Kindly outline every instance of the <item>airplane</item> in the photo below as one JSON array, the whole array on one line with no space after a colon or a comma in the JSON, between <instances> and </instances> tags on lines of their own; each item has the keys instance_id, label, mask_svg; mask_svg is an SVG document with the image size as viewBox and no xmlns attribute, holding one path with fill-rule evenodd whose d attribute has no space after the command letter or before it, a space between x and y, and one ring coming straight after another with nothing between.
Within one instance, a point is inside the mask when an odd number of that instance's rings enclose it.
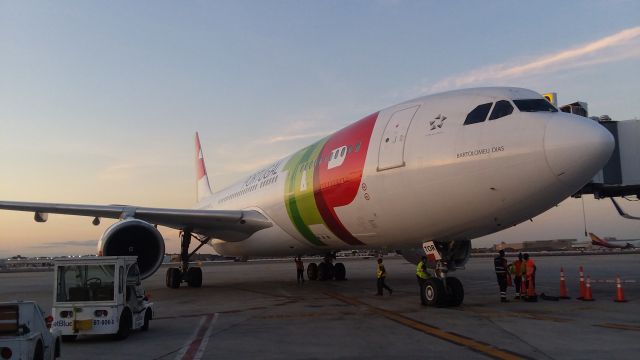
<instances>
[{"instance_id":1,"label":"airplane","mask_svg":"<svg viewBox=\"0 0 640 360\"><path fill-rule=\"evenodd\" d=\"M156 226L181 230L181 267L167 269L166 286L177 289L183 281L193 288L202 286L202 271L189 266L189 257L207 243L223 256L243 257L256 256L325 255L324 262L308 264L307 274L310 279L345 279L346 269L342 263L333 264L331 255L340 250L367 249L393 249L415 265L428 248L435 249L439 255L434 278L427 280L424 300L431 306L456 306L462 304L464 292L461 282L446 273L463 267L469 257L472 239L497 232L530 219L554 206L581 188L605 165L615 147L611 133L591 119L560 112L539 94L528 89L508 87L489 87L458 90L416 98L375 112L316 142L245 177L235 184L215 192L211 189L199 137L196 132L197 206L193 209L148 208L125 205L78 205L0 201L0 209L34 212L36 222L45 222L50 213L93 217L94 225L100 224L100 218L120 219L103 233L98 245L98 255L138 255L142 277L149 277L160 267L164 254L164 240ZM200 244L190 252L191 239Z\"/></svg>"},{"instance_id":2,"label":"airplane","mask_svg":"<svg viewBox=\"0 0 640 360\"><path fill-rule=\"evenodd\" d=\"M593 233L589 233L589 235L591 239L591 243L598 246L615 249L613 248L622 249L635 249L634 245L628 242L624 245L614 244L605 240L600 238L594 234Z\"/></svg>"}]
</instances>

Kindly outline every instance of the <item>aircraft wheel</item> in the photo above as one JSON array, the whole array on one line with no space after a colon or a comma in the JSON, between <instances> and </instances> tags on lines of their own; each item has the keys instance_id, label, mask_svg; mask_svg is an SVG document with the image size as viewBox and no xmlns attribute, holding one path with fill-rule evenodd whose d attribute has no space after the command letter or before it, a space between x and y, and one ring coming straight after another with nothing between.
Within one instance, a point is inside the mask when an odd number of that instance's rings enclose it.
<instances>
[{"instance_id":1,"label":"aircraft wheel","mask_svg":"<svg viewBox=\"0 0 640 360\"><path fill-rule=\"evenodd\" d=\"M199 267L192 267L187 270L187 274L188 284L189 287L200 288L202 284L202 269Z\"/></svg>"},{"instance_id":2,"label":"aircraft wheel","mask_svg":"<svg viewBox=\"0 0 640 360\"><path fill-rule=\"evenodd\" d=\"M464 299L464 289L460 280L454 277L447 277L446 280L447 288L449 291L447 302L448 306L456 307L461 305Z\"/></svg>"},{"instance_id":3,"label":"aircraft wheel","mask_svg":"<svg viewBox=\"0 0 640 360\"><path fill-rule=\"evenodd\" d=\"M307 267L307 278L310 280L317 280L318 278L318 265L315 263L310 263Z\"/></svg>"},{"instance_id":4,"label":"aircraft wheel","mask_svg":"<svg viewBox=\"0 0 640 360\"><path fill-rule=\"evenodd\" d=\"M343 263L336 263L334 267L335 279L335 280L342 281L346 279L346 271L345 267Z\"/></svg>"},{"instance_id":5,"label":"aircraft wheel","mask_svg":"<svg viewBox=\"0 0 640 360\"><path fill-rule=\"evenodd\" d=\"M168 268L166 274L166 285L167 287L176 289L180 287L181 277L181 273L180 269L176 268Z\"/></svg>"},{"instance_id":6,"label":"aircraft wheel","mask_svg":"<svg viewBox=\"0 0 640 360\"><path fill-rule=\"evenodd\" d=\"M446 294L442 280L435 278L430 278L425 280L425 289L424 294L425 298L421 300L429 306L441 307L445 305L446 301Z\"/></svg>"},{"instance_id":7,"label":"aircraft wheel","mask_svg":"<svg viewBox=\"0 0 640 360\"><path fill-rule=\"evenodd\" d=\"M330 274L331 270L329 264L324 262L323 262L318 265L318 280L323 281L329 280L330 278Z\"/></svg>"}]
</instances>

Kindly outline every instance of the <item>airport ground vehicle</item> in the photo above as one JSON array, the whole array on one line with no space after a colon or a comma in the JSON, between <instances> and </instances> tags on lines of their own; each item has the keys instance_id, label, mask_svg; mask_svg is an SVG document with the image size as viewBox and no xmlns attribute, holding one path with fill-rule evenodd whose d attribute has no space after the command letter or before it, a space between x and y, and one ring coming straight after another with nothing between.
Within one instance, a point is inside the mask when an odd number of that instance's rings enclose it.
<instances>
[{"instance_id":1,"label":"airport ground vehicle","mask_svg":"<svg viewBox=\"0 0 640 360\"><path fill-rule=\"evenodd\" d=\"M73 341L79 335L113 334L116 339L125 339L133 329L147 330L153 315L153 303L149 302L140 281L140 275L136 256L109 256L105 257L69 258L55 260L53 315L53 328L61 331L63 341Z\"/></svg>"},{"instance_id":2,"label":"airport ground vehicle","mask_svg":"<svg viewBox=\"0 0 640 360\"><path fill-rule=\"evenodd\" d=\"M36 360L53 359L60 357L61 353L61 347L60 330L55 330L49 331L43 312L39 305L32 301L18 301L14 302L6 302L0 303L0 359L6 360L13 359L32 359Z\"/></svg>"}]
</instances>

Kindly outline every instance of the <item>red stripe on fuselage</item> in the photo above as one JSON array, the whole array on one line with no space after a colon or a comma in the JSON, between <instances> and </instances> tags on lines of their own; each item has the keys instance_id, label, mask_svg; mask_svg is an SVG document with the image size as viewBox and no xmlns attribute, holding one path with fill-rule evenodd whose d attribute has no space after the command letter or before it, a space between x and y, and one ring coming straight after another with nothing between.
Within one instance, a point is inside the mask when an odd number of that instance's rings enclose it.
<instances>
[{"instance_id":1,"label":"red stripe on fuselage","mask_svg":"<svg viewBox=\"0 0 640 360\"><path fill-rule=\"evenodd\" d=\"M342 223L335 212L335 208L348 205L355 199L359 189L371 137L378 113L375 113L333 134L325 144L320 154L320 160L318 168L314 175L315 200L319 211L328 228L343 241L351 245L365 245L350 233Z\"/></svg>"}]
</instances>

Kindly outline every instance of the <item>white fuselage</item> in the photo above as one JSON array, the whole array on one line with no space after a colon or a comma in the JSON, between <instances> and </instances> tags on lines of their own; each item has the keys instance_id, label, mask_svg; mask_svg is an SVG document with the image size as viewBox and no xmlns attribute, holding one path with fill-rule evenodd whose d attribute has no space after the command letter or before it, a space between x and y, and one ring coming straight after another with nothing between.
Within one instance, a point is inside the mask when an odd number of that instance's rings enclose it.
<instances>
[{"instance_id":1,"label":"white fuselage","mask_svg":"<svg viewBox=\"0 0 640 360\"><path fill-rule=\"evenodd\" d=\"M273 222L274 226L257 232L247 239L239 242L211 241L213 248L222 255L243 256L306 254L357 248L379 248L396 249L418 247L426 240L447 241L469 239L500 231L540 214L577 191L605 164L613 148L613 140L610 134L596 122L589 119L559 112L520 112L512 99L543 99L540 95L529 90L513 88L483 88L458 91L423 97L393 106L371 115L203 200L198 206L203 209L250 209L259 211ZM507 100L514 108L511 114L495 119L464 125L466 116L480 104L495 102Z\"/></svg>"}]
</instances>

